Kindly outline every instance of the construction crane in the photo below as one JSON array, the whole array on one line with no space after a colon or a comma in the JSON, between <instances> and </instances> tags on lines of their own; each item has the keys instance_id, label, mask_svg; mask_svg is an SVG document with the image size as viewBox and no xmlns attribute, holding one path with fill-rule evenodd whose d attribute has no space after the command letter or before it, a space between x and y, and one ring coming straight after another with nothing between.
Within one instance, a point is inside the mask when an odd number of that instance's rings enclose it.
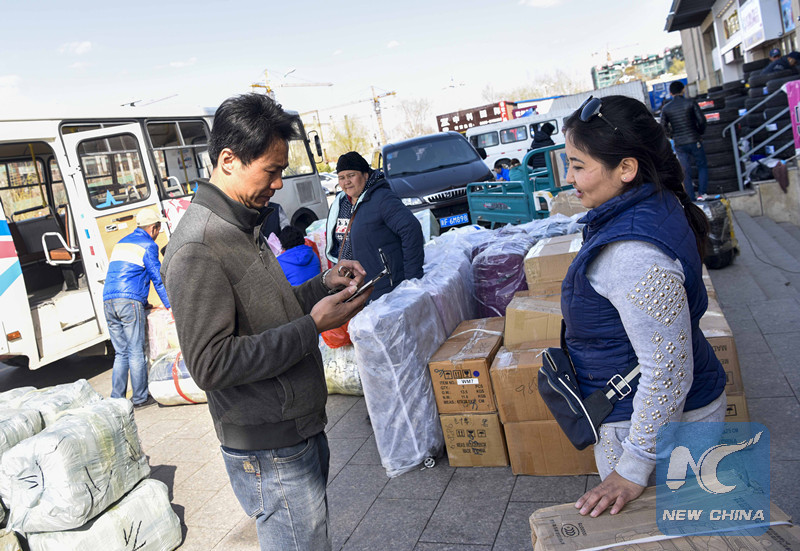
<instances>
[{"instance_id":1,"label":"construction crane","mask_svg":"<svg viewBox=\"0 0 800 551\"><path fill-rule=\"evenodd\" d=\"M266 93L271 99L275 100L275 94L273 88L270 84L269 79L268 70L264 69L264 84L256 83L251 84L251 88L255 90L257 88L264 88ZM275 85L275 87L298 87L321 86L332 86L334 83L326 82L310 82L288 83L285 82ZM284 78L296 70L292 69L283 75Z\"/></svg>"},{"instance_id":2,"label":"construction crane","mask_svg":"<svg viewBox=\"0 0 800 551\"><path fill-rule=\"evenodd\" d=\"M386 97L396 95L395 91L388 92L376 95L375 90L373 85L371 88L372 93L372 97L337 105L322 109L323 110L330 110L365 102L372 102L374 111L375 112L380 134L381 141L381 145L386 143L386 138L382 118L380 102L380 99Z\"/></svg>"},{"instance_id":3,"label":"construction crane","mask_svg":"<svg viewBox=\"0 0 800 551\"><path fill-rule=\"evenodd\" d=\"M611 64L612 58L611 52L614 51L632 47L635 46L639 46L639 43L632 43L627 45L611 47L607 44L605 50L607 62ZM592 53L592 57L600 55L603 51L597 51Z\"/></svg>"}]
</instances>

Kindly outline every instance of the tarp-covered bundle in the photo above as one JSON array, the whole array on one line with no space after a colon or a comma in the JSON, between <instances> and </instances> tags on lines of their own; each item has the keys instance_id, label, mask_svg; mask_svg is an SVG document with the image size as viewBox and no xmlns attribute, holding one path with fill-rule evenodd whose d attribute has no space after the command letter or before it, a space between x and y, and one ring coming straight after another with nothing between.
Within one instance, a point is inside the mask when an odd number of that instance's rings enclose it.
<instances>
[{"instance_id":1,"label":"tarp-covered bundle","mask_svg":"<svg viewBox=\"0 0 800 551\"><path fill-rule=\"evenodd\" d=\"M485 318L505 315L506 308L513 298L516 292L528 289L523 266L525 256L536 240L522 231L503 237L486 245L483 250L476 255L472 264L472 273L475 284L475 295L478 306L478 318Z\"/></svg>"},{"instance_id":2,"label":"tarp-covered bundle","mask_svg":"<svg viewBox=\"0 0 800 551\"><path fill-rule=\"evenodd\" d=\"M154 308L148 312L147 319L148 357L151 363L169 350L175 349L179 349L179 345L175 323L173 316L166 308Z\"/></svg>"},{"instance_id":3,"label":"tarp-covered bundle","mask_svg":"<svg viewBox=\"0 0 800 551\"><path fill-rule=\"evenodd\" d=\"M355 354L355 349L353 345L347 345L336 348L329 348L320 336L319 346L322 358L328 393L362 396L364 394Z\"/></svg>"},{"instance_id":4,"label":"tarp-covered bundle","mask_svg":"<svg viewBox=\"0 0 800 551\"><path fill-rule=\"evenodd\" d=\"M446 338L440 319L433 301L426 291L409 286L405 283L368 306L350 321L349 330L354 344L366 402L382 463L389 477L394 477L413 469L429 457L436 457L442 452L444 442L427 362Z\"/></svg>"},{"instance_id":5,"label":"tarp-covered bundle","mask_svg":"<svg viewBox=\"0 0 800 551\"><path fill-rule=\"evenodd\" d=\"M34 390L23 394L16 399L5 403L4 407L16 409L29 409L38 410L41 414L46 427L53 423L63 411L82 407L86 405L98 402L103 399L84 378L72 383L63 384L39 390Z\"/></svg>"},{"instance_id":6,"label":"tarp-covered bundle","mask_svg":"<svg viewBox=\"0 0 800 551\"><path fill-rule=\"evenodd\" d=\"M150 473L147 460L141 449L130 401L123 399L107 399L62 414L57 421L38 434L21 442L0 456L0 496L10 511L8 527L22 533L69 530L83 525L125 494Z\"/></svg>"},{"instance_id":7,"label":"tarp-covered bundle","mask_svg":"<svg viewBox=\"0 0 800 551\"><path fill-rule=\"evenodd\" d=\"M150 478L141 482L128 494L98 517L80 529L68 531L29 534L27 539L31 551L72 550L171 551L181 544L181 534L180 521L170 505L167 487L161 482Z\"/></svg>"},{"instance_id":8,"label":"tarp-covered bundle","mask_svg":"<svg viewBox=\"0 0 800 551\"><path fill-rule=\"evenodd\" d=\"M431 247L426 247L426 259L424 267L424 278L407 281L400 285L418 287L428 292L433 300L443 325L445 334L449 335L464 319L472 319L476 317L476 306L470 260L461 250Z\"/></svg>"},{"instance_id":9,"label":"tarp-covered bundle","mask_svg":"<svg viewBox=\"0 0 800 551\"><path fill-rule=\"evenodd\" d=\"M8 450L23 440L32 436L40 432L44 427L44 422L41 414L38 410L28 409L6 409L0 409L0 457Z\"/></svg>"},{"instance_id":10,"label":"tarp-covered bundle","mask_svg":"<svg viewBox=\"0 0 800 551\"><path fill-rule=\"evenodd\" d=\"M182 355L179 350L170 350L161 356L155 361L150 369L148 377L148 390L152 397L159 403L163 405L173 405L203 403L207 401L206 393L193 381L187 369Z\"/></svg>"}]
</instances>

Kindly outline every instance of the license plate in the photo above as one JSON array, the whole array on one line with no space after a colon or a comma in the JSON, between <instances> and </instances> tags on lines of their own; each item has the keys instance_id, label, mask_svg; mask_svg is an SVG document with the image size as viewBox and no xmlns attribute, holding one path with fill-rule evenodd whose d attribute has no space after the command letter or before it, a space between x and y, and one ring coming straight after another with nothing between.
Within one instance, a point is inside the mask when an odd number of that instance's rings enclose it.
<instances>
[{"instance_id":1,"label":"license plate","mask_svg":"<svg viewBox=\"0 0 800 551\"><path fill-rule=\"evenodd\" d=\"M464 223L469 223L469 213L464 213L462 214L456 215L442 218L439 220L441 228L449 227Z\"/></svg>"}]
</instances>

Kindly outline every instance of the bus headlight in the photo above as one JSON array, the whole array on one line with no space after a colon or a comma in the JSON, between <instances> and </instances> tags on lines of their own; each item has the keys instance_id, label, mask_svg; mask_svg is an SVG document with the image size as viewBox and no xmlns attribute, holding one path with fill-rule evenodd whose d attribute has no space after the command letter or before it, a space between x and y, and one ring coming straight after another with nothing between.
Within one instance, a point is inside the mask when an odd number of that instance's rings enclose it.
<instances>
[{"instance_id":1,"label":"bus headlight","mask_svg":"<svg viewBox=\"0 0 800 551\"><path fill-rule=\"evenodd\" d=\"M411 197L409 198L403 198L401 199L403 204L410 207L411 206L415 206L423 204L423 202L420 198L416 197Z\"/></svg>"}]
</instances>

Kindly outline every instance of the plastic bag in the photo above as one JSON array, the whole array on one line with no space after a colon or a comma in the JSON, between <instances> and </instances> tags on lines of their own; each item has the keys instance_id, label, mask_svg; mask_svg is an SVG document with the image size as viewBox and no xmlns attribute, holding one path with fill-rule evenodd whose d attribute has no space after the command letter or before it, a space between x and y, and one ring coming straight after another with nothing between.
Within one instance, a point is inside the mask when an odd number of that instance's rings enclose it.
<instances>
[{"instance_id":1,"label":"plastic bag","mask_svg":"<svg viewBox=\"0 0 800 551\"><path fill-rule=\"evenodd\" d=\"M725 267L733 261L738 244L735 237L729 203L726 199L705 201L696 203L704 212L709 222L709 231L704 262L709 269L717 269Z\"/></svg>"},{"instance_id":2,"label":"plastic bag","mask_svg":"<svg viewBox=\"0 0 800 551\"><path fill-rule=\"evenodd\" d=\"M180 348L174 319L171 313L165 308L154 308L148 311L147 319L148 357L151 362L169 350Z\"/></svg>"},{"instance_id":3,"label":"plastic bag","mask_svg":"<svg viewBox=\"0 0 800 551\"><path fill-rule=\"evenodd\" d=\"M22 551L17 535L12 531L8 531L0 530L0 551ZM0 507L0 522L2 522L2 507Z\"/></svg>"},{"instance_id":4,"label":"plastic bag","mask_svg":"<svg viewBox=\"0 0 800 551\"><path fill-rule=\"evenodd\" d=\"M32 386L28 386L26 387L20 387L6 391L0 393L0 407L12 401L15 401L24 395L32 391L38 390Z\"/></svg>"},{"instance_id":5,"label":"plastic bag","mask_svg":"<svg viewBox=\"0 0 800 551\"><path fill-rule=\"evenodd\" d=\"M101 550L172 551L180 545L182 537L179 519L170 505L167 486L158 480L146 479L141 482L128 494L98 517L79 530L45 533L37 533L28 535L28 543L31 551L70 550Z\"/></svg>"},{"instance_id":6,"label":"plastic bag","mask_svg":"<svg viewBox=\"0 0 800 551\"><path fill-rule=\"evenodd\" d=\"M44 427L44 422L41 414L38 410L28 409L2 409L0 412L0 457L7 451L20 442L40 432Z\"/></svg>"},{"instance_id":7,"label":"plastic bag","mask_svg":"<svg viewBox=\"0 0 800 551\"><path fill-rule=\"evenodd\" d=\"M478 304L477 318L484 318L505 315L506 308L513 298L515 293L528 289L524 268L524 262L525 256L536 240L525 232L521 232L507 236L489 244L474 259L472 265L472 272L475 283L475 297Z\"/></svg>"},{"instance_id":8,"label":"plastic bag","mask_svg":"<svg viewBox=\"0 0 800 551\"><path fill-rule=\"evenodd\" d=\"M433 301L426 291L407 285L402 285L370 304L350 321L350 332L354 345L366 403L372 424L381 461L389 477L395 477L416 467L428 457L436 457L442 452L444 440L427 362L445 340L446 336Z\"/></svg>"},{"instance_id":9,"label":"plastic bag","mask_svg":"<svg viewBox=\"0 0 800 551\"><path fill-rule=\"evenodd\" d=\"M159 404L166 405L195 404L207 402L206 393L196 385L187 369L180 350L172 350L167 352L154 361L148 375L148 391Z\"/></svg>"},{"instance_id":10,"label":"plastic bag","mask_svg":"<svg viewBox=\"0 0 800 551\"><path fill-rule=\"evenodd\" d=\"M464 319L472 319L476 317L477 305L474 296L474 287L470 260L459 250L449 250L443 248L434 250L431 254L426 253L426 261L424 278L404 281L400 286L408 286L423 289L430 295L434 302L445 332L448 336Z\"/></svg>"},{"instance_id":11,"label":"plastic bag","mask_svg":"<svg viewBox=\"0 0 800 551\"><path fill-rule=\"evenodd\" d=\"M306 228L306 237L315 243L319 254L323 270L327 269L333 266L333 263L328 260L326 256L327 244L326 225L327 221L325 219L321 219L314 222Z\"/></svg>"},{"instance_id":12,"label":"plastic bag","mask_svg":"<svg viewBox=\"0 0 800 551\"><path fill-rule=\"evenodd\" d=\"M340 394L362 396L364 394L355 354L355 348L351 345L334 348L327 346L324 340L320 339L319 346L321 352L327 387L329 394Z\"/></svg>"},{"instance_id":13,"label":"plastic bag","mask_svg":"<svg viewBox=\"0 0 800 551\"><path fill-rule=\"evenodd\" d=\"M40 412L46 428L51 425L64 410L79 408L102 400L102 396L93 389L86 379L81 379L75 382L63 384L39 390L34 390L23 394L15 400L11 400L3 406L12 409L32 409Z\"/></svg>"},{"instance_id":14,"label":"plastic bag","mask_svg":"<svg viewBox=\"0 0 800 551\"><path fill-rule=\"evenodd\" d=\"M146 457L142 452L133 415L132 403L125 399L107 399L62 414L57 421L38 434L24 440L0 456L0 495L9 510L8 528L24 533L68 530L82 526L120 498L151 472Z\"/></svg>"},{"instance_id":15,"label":"plastic bag","mask_svg":"<svg viewBox=\"0 0 800 551\"><path fill-rule=\"evenodd\" d=\"M325 343L330 348L338 348L343 346L352 345L352 342L348 330L349 321L342 326L337 328L322 332L321 336Z\"/></svg>"}]
</instances>

